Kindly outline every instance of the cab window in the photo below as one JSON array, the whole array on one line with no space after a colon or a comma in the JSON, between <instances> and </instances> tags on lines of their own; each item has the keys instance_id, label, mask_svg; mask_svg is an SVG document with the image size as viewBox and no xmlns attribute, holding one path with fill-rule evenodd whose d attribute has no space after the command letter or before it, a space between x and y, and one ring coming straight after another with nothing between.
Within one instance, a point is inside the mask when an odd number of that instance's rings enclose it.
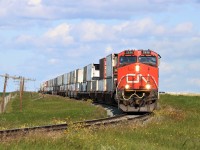
<instances>
[{"instance_id":1,"label":"cab window","mask_svg":"<svg viewBox=\"0 0 200 150\"><path fill-rule=\"evenodd\" d=\"M157 60L155 56L140 56L138 59L140 63L149 64L147 65L156 66L157 64Z\"/></svg>"},{"instance_id":2,"label":"cab window","mask_svg":"<svg viewBox=\"0 0 200 150\"><path fill-rule=\"evenodd\" d=\"M137 61L137 57L135 56L121 56L120 59L120 65L123 64L135 63Z\"/></svg>"}]
</instances>

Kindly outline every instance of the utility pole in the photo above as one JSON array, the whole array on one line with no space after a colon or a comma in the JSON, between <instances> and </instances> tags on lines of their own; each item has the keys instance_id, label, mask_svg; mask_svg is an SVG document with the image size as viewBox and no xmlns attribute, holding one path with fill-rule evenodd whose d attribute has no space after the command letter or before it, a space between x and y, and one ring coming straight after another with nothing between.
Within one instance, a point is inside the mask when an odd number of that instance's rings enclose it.
<instances>
[{"instance_id":1,"label":"utility pole","mask_svg":"<svg viewBox=\"0 0 200 150\"><path fill-rule=\"evenodd\" d=\"M23 76L21 79L22 84L21 82L22 86L21 84L22 88L22 95L23 97L24 90L25 78Z\"/></svg>"},{"instance_id":2,"label":"utility pole","mask_svg":"<svg viewBox=\"0 0 200 150\"><path fill-rule=\"evenodd\" d=\"M20 77L20 110L22 113L22 101L23 87L23 79L24 78Z\"/></svg>"},{"instance_id":3,"label":"utility pole","mask_svg":"<svg viewBox=\"0 0 200 150\"><path fill-rule=\"evenodd\" d=\"M3 75L0 75L1 77L5 77L4 88L2 98L2 102L1 109L2 107L2 112L4 112L4 102L6 90L7 82L8 79L11 78L15 80L20 80L20 89L19 87L20 93L20 111L22 111L22 98L24 90L24 87L25 81L35 81L35 79L26 78L19 76L21 77L11 76L10 76L7 74Z\"/></svg>"},{"instance_id":4,"label":"utility pole","mask_svg":"<svg viewBox=\"0 0 200 150\"><path fill-rule=\"evenodd\" d=\"M4 87L2 97L2 103L1 108L3 114L4 111L4 106L5 96L7 83L8 75L6 73L4 83Z\"/></svg>"},{"instance_id":5,"label":"utility pole","mask_svg":"<svg viewBox=\"0 0 200 150\"><path fill-rule=\"evenodd\" d=\"M10 76L7 74L3 75L0 75L0 76L5 78L4 85L4 87L2 97L2 101L1 106L2 114L4 111L4 107L5 97L6 91L7 81L9 78L18 79L20 78L15 76Z\"/></svg>"},{"instance_id":6,"label":"utility pole","mask_svg":"<svg viewBox=\"0 0 200 150\"><path fill-rule=\"evenodd\" d=\"M35 81L35 79L25 78L24 77L20 77L20 110L22 113L22 99L24 91L24 87L25 81Z\"/></svg>"}]
</instances>

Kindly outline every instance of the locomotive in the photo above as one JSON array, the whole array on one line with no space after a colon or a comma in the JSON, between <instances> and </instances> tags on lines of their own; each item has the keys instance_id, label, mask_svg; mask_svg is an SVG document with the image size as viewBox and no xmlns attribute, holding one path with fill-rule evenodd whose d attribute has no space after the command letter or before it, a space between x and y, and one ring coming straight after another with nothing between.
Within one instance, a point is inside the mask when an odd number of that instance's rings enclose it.
<instances>
[{"instance_id":1,"label":"locomotive","mask_svg":"<svg viewBox=\"0 0 200 150\"><path fill-rule=\"evenodd\" d=\"M159 98L159 65L161 56L157 53L152 50L125 50L119 53L111 54L99 60L99 64L90 64L80 69L75 70L44 82L41 85L41 91L45 93L52 94L56 94L72 98L81 99L91 99L102 103L111 104L117 105L119 109L125 112L151 112L157 107L157 103Z\"/></svg>"}]
</instances>

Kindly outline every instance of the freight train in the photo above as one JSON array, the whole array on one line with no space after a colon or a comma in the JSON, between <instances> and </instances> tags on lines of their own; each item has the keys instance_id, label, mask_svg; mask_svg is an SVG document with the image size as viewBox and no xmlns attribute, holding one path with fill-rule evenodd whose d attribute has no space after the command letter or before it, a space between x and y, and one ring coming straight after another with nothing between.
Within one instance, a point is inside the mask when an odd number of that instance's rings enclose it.
<instances>
[{"instance_id":1,"label":"freight train","mask_svg":"<svg viewBox=\"0 0 200 150\"><path fill-rule=\"evenodd\" d=\"M54 78L44 82L41 85L41 90L43 93L60 95L78 99L91 99L103 103L110 104L114 104L118 106L118 108L125 112L150 112L156 109L159 96L159 65L161 56L157 53L152 50L125 50L119 53L111 54L99 60L99 64L90 64L86 66L81 69L77 69Z\"/></svg>"}]
</instances>

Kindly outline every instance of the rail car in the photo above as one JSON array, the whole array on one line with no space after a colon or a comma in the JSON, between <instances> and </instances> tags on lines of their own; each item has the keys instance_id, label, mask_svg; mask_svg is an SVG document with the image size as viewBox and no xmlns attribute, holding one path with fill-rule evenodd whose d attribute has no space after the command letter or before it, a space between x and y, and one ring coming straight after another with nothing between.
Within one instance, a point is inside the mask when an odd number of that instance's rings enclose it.
<instances>
[{"instance_id":1,"label":"rail car","mask_svg":"<svg viewBox=\"0 0 200 150\"><path fill-rule=\"evenodd\" d=\"M87 99L89 98L102 103L110 104L114 104L118 105L118 108L125 112L150 112L156 109L159 96L159 65L161 56L157 53L152 50L125 50L119 53L114 53L107 56L99 60L99 64L90 64L80 69L77 69L54 78L46 81L41 84L41 90L43 93L60 95L78 99Z\"/></svg>"}]
</instances>

